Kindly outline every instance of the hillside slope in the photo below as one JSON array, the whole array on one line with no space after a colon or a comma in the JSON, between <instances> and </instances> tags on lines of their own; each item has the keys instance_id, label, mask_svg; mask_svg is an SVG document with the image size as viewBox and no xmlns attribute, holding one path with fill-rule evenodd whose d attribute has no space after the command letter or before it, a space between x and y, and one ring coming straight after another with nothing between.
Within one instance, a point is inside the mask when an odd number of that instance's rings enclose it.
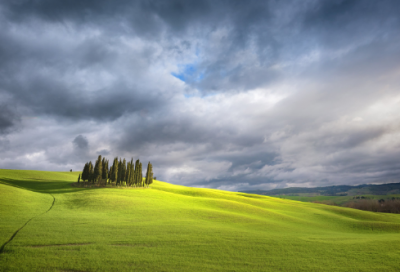
<instances>
[{"instance_id":1,"label":"hillside slope","mask_svg":"<svg viewBox=\"0 0 400 272\"><path fill-rule=\"evenodd\" d=\"M77 188L69 185L76 180L78 173L67 173L32 171L0 170L0 223L0 236L2 241L31 219L4 248L0 256L1 271L209 271L275 271L369 271L377 269L384 271L393 271L398 268L398 260L400 256L400 215L381 214L331 206L300 202L264 196L215 190L184 187L157 181L148 189L122 188Z\"/></svg>"},{"instance_id":2,"label":"hillside slope","mask_svg":"<svg viewBox=\"0 0 400 272\"><path fill-rule=\"evenodd\" d=\"M400 183L390 183L386 184L366 184L353 186L347 185L343 185L320 187L307 188L305 187L295 187L278 189L266 190L245 191L245 193L249 193L270 196L284 195L291 196L313 197L318 196L344 196L367 195L389 195L400 194Z\"/></svg>"}]
</instances>

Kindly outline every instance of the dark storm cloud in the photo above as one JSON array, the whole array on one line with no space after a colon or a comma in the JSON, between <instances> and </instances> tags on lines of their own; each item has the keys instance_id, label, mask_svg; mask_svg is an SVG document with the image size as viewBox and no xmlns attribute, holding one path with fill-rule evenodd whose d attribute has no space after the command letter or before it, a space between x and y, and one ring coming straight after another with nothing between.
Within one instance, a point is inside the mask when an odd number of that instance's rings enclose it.
<instances>
[{"instance_id":1,"label":"dark storm cloud","mask_svg":"<svg viewBox=\"0 0 400 272\"><path fill-rule=\"evenodd\" d=\"M119 61L125 52L114 52L111 48L115 46L115 42L99 37L84 38L81 42L66 41L71 43L70 47L56 41L51 40L47 43L36 36L40 31L35 30L35 35L27 32L27 37L20 37L24 34L16 35L11 27L2 33L3 40L0 52L3 62L0 77L0 88L12 98L12 102L29 108L37 114L51 114L73 119L84 119L113 120L127 113L135 112L147 107L152 107L160 103L159 97L151 93L146 95L147 90L140 90L136 83L124 76L118 75L118 71L110 71L111 76L118 77L120 80L96 86L96 78L102 79L101 74L116 65L120 65ZM84 86L86 82L78 79L80 72L84 76L89 70L91 74L87 79L95 81L90 87ZM132 72L142 67L135 63L131 66ZM150 53L141 55L142 58L152 57ZM54 31L65 31L63 27L54 29ZM28 44L30 36L33 44ZM137 62L133 55L132 62ZM39 23L37 27L45 27ZM90 93L86 92L90 88Z\"/></svg>"},{"instance_id":2,"label":"dark storm cloud","mask_svg":"<svg viewBox=\"0 0 400 272\"><path fill-rule=\"evenodd\" d=\"M160 103L157 98L151 99L144 96L134 94L135 87L130 88L122 84L117 84L104 89L96 90L94 94L86 93L80 90L80 86L65 86L62 82L39 75L33 78L26 77L27 82L22 82L21 86L17 80L9 81L3 87L10 91L16 100L23 105L30 108L37 114L49 114L61 117L77 120L88 119L92 119L104 121L117 119L127 112L137 112L146 107L151 107Z\"/></svg>"},{"instance_id":3,"label":"dark storm cloud","mask_svg":"<svg viewBox=\"0 0 400 272\"><path fill-rule=\"evenodd\" d=\"M89 143L86 137L82 136L83 135L78 135L73 141L73 143L77 149L86 150L89 148Z\"/></svg>"},{"instance_id":4,"label":"dark storm cloud","mask_svg":"<svg viewBox=\"0 0 400 272\"><path fill-rule=\"evenodd\" d=\"M109 35L132 33L150 39L159 39L165 32L167 37L191 37L188 32L209 39L212 32L219 28L226 28L226 32L222 33L220 45L204 47L200 53L204 55L195 66L196 71L185 81L205 92L219 92L223 90L244 90L273 82L282 77L282 71L271 69L287 57L291 57L319 47L342 46L355 38L374 38L378 35L386 35L396 30L399 23L397 14L400 5L394 2L386 5L368 1L306 1L300 4L296 1L289 3L278 3L271 1L143 1L118 1L114 3L107 1L70 1L66 2L42 1L25 1L17 2L11 1L5 8L5 14L10 18L18 18L23 21L35 18L57 23L68 22L98 26ZM92 63L106 54L101 46L95 46L80 57L80 62ZM385 32L380 31L383 25Z\"/></svg>"},{"instance_id":5,"label":"dark storm cloud","mask_svg":"<svg viewBox=\"0 0 400 272\"><path fill-rule=\"evenodd\" d=\"M157 177L171 182L232 190L261 189L299 185L303 186L392 181L400 178L396 163L399 152L398 102L400 43L400 5L398 1L135 1L22 1L3 1L0 5L0 100L0 147L5 156L0 162L1 167L20 167L51 170L81 169L83 163L99 155L136 157L153 162Z\"/></svg>"},{"instance_id":6,"label":"dark storm cloud","mask_svg":"<svg viewBox=\"0 0 400 272\"><path fill-rule=\"evenodd\" d=\"M228 86L243 89L249 85L258 86L265 77L266 71L272 80L277 76L276 72L268 70L279 55L280 44L272 30L272 20L275 15L270 12L270 6L274 6L273 2L250 1L246 2L240 1L120 1L113 3L106 1L70 1L66 2L40 1L27 1L15 2L11 1L5 8L4 14L12 20L24 21L36 18L56 23L63 23L67 22L101 26L103 31L107 31L107 35L114 35L130 33L152 40L156 40L166 32L168 37L183 37L189 33L206 38L214 30L221 27L228 27L228 32L223 41L224 51L219 53L216 47L207 48L205 54L218 54L218 60L214 59L201 61L198 66L204 78L200 84L189 78L188 82L207 91L220 91L221 87ZM256 47L258 61L260 66L257 70L245 68L248 63L232 63L231 59L242 48L247 48L252 46ZM213 74L222 74L226 75L222 81ZM193 76L198 77L197 72Z\"/></svg>"},{"instance_id":7,"label":"dark storm cloud","mask_svg":"<svg viewBox=\"0 0 400 272\"><path fill-rule=\"evenodd\" d=\"M5 104L0 104L0 134L4 134L7 133L11 130L16 127L20 120L20 117L15 112L11 110L9 106Z\"/></svg>"}]
</instances>

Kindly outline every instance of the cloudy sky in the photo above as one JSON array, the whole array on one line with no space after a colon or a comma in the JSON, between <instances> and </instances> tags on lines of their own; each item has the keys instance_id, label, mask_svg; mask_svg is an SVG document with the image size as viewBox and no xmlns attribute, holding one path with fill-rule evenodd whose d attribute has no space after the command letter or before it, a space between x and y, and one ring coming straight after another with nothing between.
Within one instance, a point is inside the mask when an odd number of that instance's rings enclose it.
<instances>
[{"instance_id":1,"label":"cloudy sky","mask_svg":"<svg viewBox=\"0 0 400 272\"><path fill-rule=\"evenodd\" d=\"M400 182L400 1L217 1L107 1L95 0L55 1L2 0L0 8L0 168L64 171L82 169L85 162L93 160L100 154L112 160L114 156L152 161L156 178L172 183L236 191L302 186Z\"/></svg>"}]
</instances>

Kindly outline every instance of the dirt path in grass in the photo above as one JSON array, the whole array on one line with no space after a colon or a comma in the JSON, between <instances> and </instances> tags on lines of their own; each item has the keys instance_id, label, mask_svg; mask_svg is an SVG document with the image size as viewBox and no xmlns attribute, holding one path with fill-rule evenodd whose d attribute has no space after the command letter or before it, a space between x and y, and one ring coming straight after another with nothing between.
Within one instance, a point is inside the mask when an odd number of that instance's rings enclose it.
<instances>
[{"instance_id":1,"label":"dirt path in grass","mask_svg":"<svg viewBox=\"0 0 400 272\"><path fill-rule=\"evenodd\" d=\"M43 213L38 215L31 218L11 236L10 239L3 244L0 249L0 254L2 254L6 245L11 242L18 233L21 230L33 219L42 215L50 211L53 207L55 203L55 198L52 194L48 193L53 197L53 201L52 204L48 210Z\"/></svg>"}]
</instances>

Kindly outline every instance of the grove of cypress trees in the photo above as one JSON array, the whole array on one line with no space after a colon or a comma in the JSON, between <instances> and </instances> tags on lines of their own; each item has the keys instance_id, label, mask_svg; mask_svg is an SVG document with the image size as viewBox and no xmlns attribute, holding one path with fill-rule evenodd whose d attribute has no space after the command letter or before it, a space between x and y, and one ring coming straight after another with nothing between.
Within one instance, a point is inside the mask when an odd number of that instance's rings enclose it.
<instances>
[{"instance_id":1,"label":"grove of cypress trees","mask_svg":"<svg viewBox=\"0 0 400 272\"><path fill-rule=\"evenodd\" d=\"M78 177L78 184L81 180L95 183L101 180L105 180L109 179L109 182L115 182L116 185L121 185L126 181L126 186L145 187L149 187L149 185L153 183L153 174L152 165L150 161L148 164L145 178L142 177L143 173L142 164L138 158L134 164L133 158L128 163L124 157L124 159L116 157L114 158L112 166L109 169L109 161L105 158L99 155L96 161L94 167L91 161L85 164L82 173Z\"/></svg>"}]
</instances>

